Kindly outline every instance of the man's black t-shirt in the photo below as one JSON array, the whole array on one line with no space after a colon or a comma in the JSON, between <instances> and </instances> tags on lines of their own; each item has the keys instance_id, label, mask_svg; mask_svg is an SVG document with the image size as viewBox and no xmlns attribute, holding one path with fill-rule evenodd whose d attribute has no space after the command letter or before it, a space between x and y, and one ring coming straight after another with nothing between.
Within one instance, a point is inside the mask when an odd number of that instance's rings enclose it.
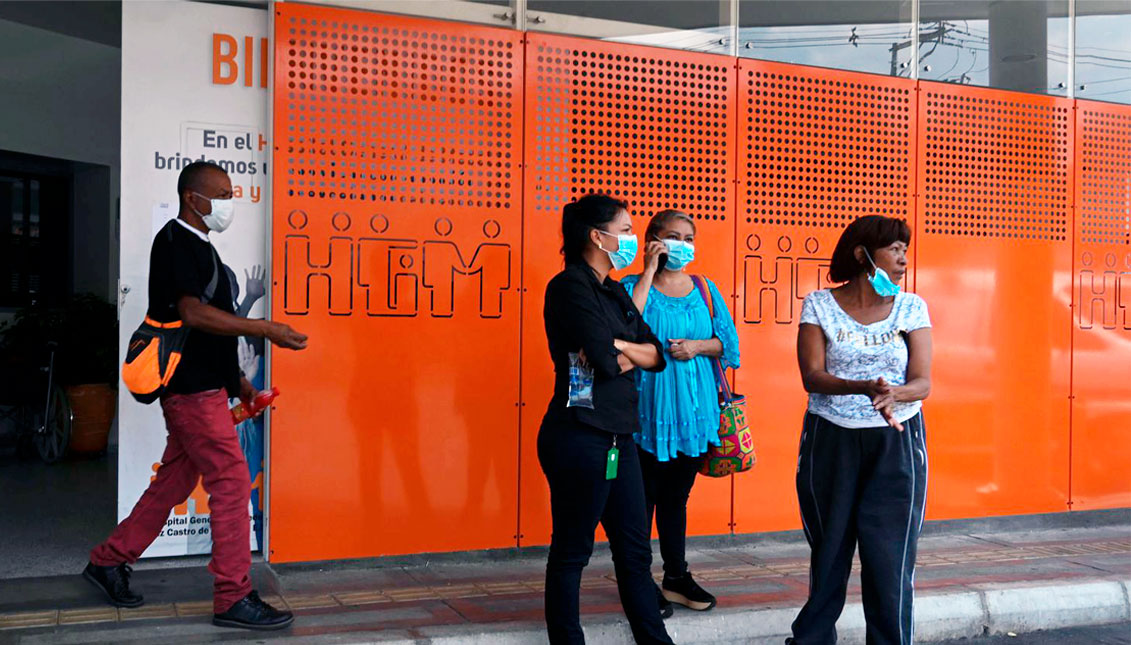
<instances>
[{"instance_id":1,"label":"man's black t-shirt","mask_svg":"<svg viewBox=\"0 0 1131 645\"><path fill-rule=\"evenodd\" d=\"M218 254L212 245L174 219L156 235L151 251L149 283L149 317L159 322L172 322L180 319L176 303L184 295L202 299L214 273L219 272L214 296L206 303L229 313L235 312L231 289ZM220 336L193 329L188 334L181 360L167 389L171 394L191 394L225 388L232 398L239 395L240 379L236 337Z\"/></svg>"}]
</instances>

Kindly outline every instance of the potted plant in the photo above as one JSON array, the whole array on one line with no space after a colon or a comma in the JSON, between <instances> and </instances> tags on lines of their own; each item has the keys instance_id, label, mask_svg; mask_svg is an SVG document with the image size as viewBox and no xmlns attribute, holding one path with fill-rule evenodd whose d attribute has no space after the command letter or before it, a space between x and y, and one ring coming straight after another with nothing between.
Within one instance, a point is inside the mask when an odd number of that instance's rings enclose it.
<instances>
[{"instance_id":1,"label":"potted plant","mask_svg":"<svg viewBox=\"0 0 1131 645\"><path fill-rule=\"evenodd\" d=\"M73 297L65 307L61 318L62 332L59 336L58 372L74 415L69 450L78 453L100 453L106 450L109 434L116 412L118 372L118 336L117 311L114 305L92 294L81 294Z\"/></svg>"}]
</instances>

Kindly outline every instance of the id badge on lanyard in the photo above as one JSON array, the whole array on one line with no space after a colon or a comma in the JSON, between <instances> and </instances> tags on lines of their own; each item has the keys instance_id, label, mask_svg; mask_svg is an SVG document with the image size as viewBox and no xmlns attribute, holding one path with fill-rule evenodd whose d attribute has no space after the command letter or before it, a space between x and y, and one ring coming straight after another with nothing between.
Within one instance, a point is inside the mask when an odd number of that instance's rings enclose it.
<instances>
[{"instance_id":1,"label":"id badge on lanyard","mask_svg":"<svg viewBox=\"0 0 1131 645\"><path fill-rule=\"evenodd\" d=\"M612 480L616 479L617 475L619 459L619 450L616 446L616 436L614 433L613 438L613 443L607 454L606 465L606 480Z\"/></svg>"}]
</instances>

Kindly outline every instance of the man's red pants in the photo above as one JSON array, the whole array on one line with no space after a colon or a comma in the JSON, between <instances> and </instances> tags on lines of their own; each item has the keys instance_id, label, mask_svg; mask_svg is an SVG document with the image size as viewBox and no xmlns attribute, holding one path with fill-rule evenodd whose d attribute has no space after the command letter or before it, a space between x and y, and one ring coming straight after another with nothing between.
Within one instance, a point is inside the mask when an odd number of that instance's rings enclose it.
<instances>
[{"instance_id":1,"label":"man's red pants","mask_svg":"<svg viewBox=\"0 0 1131 645\"><path fill-rule=\"evenodd\" d=\"M249 470L234 427L225 391L218 390L189 395L172 395L162 398L162 404L168 432L167 445L155 478L134 507L130 515L117 527L106 541L93 549L90 556L91 562L99 566L114 566L124 563L133 564L164 528L172 508L185 501L202 476L204 488L210 494L212 558L209 568L215 579L214 596L214 613L222 613L251 592L249 516L250 483Z\"/></svg>"}]
</instances>

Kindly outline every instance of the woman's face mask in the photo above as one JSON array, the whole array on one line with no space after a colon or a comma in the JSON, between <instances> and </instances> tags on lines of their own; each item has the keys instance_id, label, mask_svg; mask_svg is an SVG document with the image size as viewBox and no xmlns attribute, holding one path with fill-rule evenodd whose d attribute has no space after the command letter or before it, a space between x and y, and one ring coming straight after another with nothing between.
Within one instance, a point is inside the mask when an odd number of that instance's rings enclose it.
<instances>
[{"instance_id":1,"label":"woman's face mask","mask_svg":"<svg viewBox=\"0 0 1131 645\"><path fill-rule=\"evenodd\" d=\"M636 236L631 234L620 235L616 235L597 229L600 234L607 236L616 238L618 241L618 247L616 251L605 251L609 256L615 270L621 270L631 265L635 259L638 249L638 241Z\"/></svg>"},{"instance_id":2,"label":"woman's face mask","mask_svg":"<svg viewBox=\"0 0 1131 645\"><path fill-rule=\"evenodd\" d=\"M695 254L695 247L693 243L680 240L666 239L661 240L667 248L667 253L668 257L665 268L672 270L681 270L694 260Z\"/></svg>"},{"instance_id":3,"label":"woman's face mask","mask_svg":"<svg viewBox=\"0 0 1131 645\"><path fill-rule=\"evenodd\" d=\"M866 257L873 268L874 272L868 276L868 280L878 295L883 296L896 296L901 290L900 286L892 281L886 271L875 264L866 248L864 249Z\"/></svg>"}]
</instances>

